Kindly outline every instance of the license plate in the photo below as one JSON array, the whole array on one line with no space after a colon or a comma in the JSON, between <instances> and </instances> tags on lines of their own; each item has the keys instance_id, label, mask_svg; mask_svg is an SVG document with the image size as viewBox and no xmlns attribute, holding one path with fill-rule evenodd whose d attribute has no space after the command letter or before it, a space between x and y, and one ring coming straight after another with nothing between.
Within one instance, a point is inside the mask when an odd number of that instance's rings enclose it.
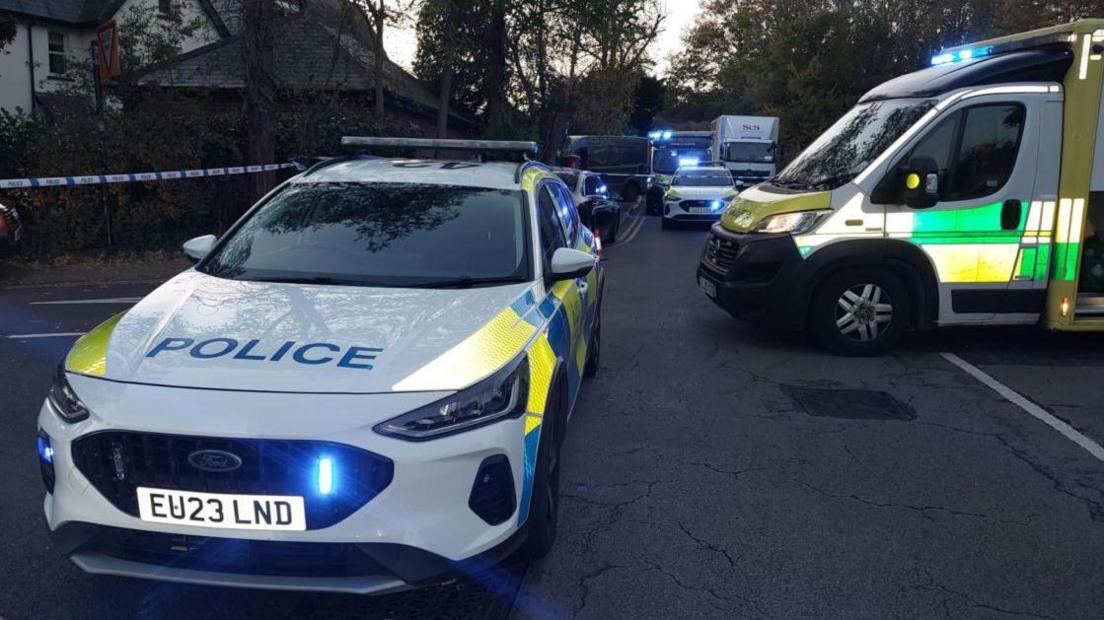
<instances>
[{"instance_id":1,"label":"license plate","mask_svg":"<svg viewBox=\"0 0 1104 620\"><path fill-rule=\"evenodd\" d=\"M304 500L298 496L268 496L206 493L139 487L137 491L140 517L144 521L214 528L265 530L305 531L306 527Z\"/></svg>"},{"instance_id":2,"label":"license plate","mask_svg":"<svg viewBox=\"0 0 1104 620\"><path fill-rule=\"evenodd\" d=\"M706 207L691 207L688 209L690 214L708 214L713 213L713 209Z\"/></svg>"},{"instance_id":3,"label":"license plate","mask_svg":"<svg viewBox=\"0 0 1104 620\"><path fill-rule=\"evenodd\" d=\"M712 282L702 277L699 277L699 286L704 293L708 296L712 298L716 298L717 293L715 284Z\"/></svg>"}]
</instances>

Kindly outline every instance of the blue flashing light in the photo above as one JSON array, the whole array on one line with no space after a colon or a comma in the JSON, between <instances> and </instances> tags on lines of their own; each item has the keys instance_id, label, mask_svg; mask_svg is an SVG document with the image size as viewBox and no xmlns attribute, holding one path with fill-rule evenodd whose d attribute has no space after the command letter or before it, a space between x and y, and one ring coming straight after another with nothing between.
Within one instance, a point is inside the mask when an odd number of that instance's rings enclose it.
<instances>
[{"instance_id":1,"label":"blue flashing light","mask_svg":"<svg viewBox=\"0 0 1104 620\"><path fill-rule=\"evenodd\" d=\"M694 167L698 165L700 161L698 158L679 158L679 167Z\"/></svg>"},{"instance_id":2,"label":"blue flashing light","mask_svg":"<svg viewBox=\"0 0 1104 620\"><path fill-rule=\"evenodd\" d=\"M712 210L717 210L723 207L724 204L723 201L717 200L715 200L711 202L711 206Z\"/></svg>"},{"instance_id":3,"label":"blue flashing light","mask_svg":"<svg viewBox=\"0 0 1104 620\"><path fill-rule=\"evenodd\" d=\"M662 139L668 140L672 138L673 134L673 132L669 130L666 130L662 132Z\"/></svg>"},{"instance_id":4,"label":"blue flashing light","mask_svg":"<svg viewBox=\"0 0 1104 620\"><path fill-rule=\"evenodd\" d=\"M943 53L936 55L931 58L931 65L935 66L971 60L988 56L992 54L994 50L993 46L987 46L985 47L964 49L957 52Z\"/></svg>"},{"instance_id":5,"label":"blue flashing light","mask_svg":"<svg viewBox=\"0 0 1104 620\"><path fill-rule=\"evenodd\" d=\"M317 484L319 493L323 495L328 495L332 493L334 486L333 461L329 456L318 460L318 477Z\"/></svg>"},{"instance_id":6,"label":"blue flashing light","mask_svg":"<svg viewBox=\"0 0 1104 620\"><path fill-rule=\"evenodd\" d=\"M41 435L37 437L37 451L41 460L46 463L53 463L55 452L51 445L49 438Z\"/></svg>"}]
</instances>

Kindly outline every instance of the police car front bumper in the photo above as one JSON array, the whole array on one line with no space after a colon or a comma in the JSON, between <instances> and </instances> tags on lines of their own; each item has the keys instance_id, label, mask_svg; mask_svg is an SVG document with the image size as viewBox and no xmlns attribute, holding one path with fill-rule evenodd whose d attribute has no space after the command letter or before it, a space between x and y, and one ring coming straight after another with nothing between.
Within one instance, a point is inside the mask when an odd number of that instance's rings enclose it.
<instances>
[{"instance_id":1,"label":"police car front bumper","mask_svg":"<svg viewBox=\"0 0 1104 620\"><path fill-rule=\"evenodd\" d=\"M46 523L56 547L87 572L192 583L262 588L366 593L384 593L451 579L506 557L523 541L524 530L519 518L524 490L523 419L509 419L430 442L413 443L380 435L372 427L380 421L435 401L446 394L435 392L364 395L320 395L218 391L124 384L73 376L72 384L93 413L89 420L65 424L46 403L38 419L41 437L49 437L51 490L43 501ZM393 465L390 481L379 492L336 522L313 528L308 511L315 498L304 492L308 515L306 531L214 528L146 521L133 511L121 509L137 485L203 491L170 476L155 480L140 477L136 461L127 461L107 492L97 474L87 474L83 439L127 432L156 438L188 436L223 441L311 441L340 446L377 456ZM497 463L496 476L509 490L491 499L502 513L491 522L476 513L476 489L486 476L488 462ZM125 459L131 459L145 445L147 462L160 443L126 444ZM237 488L233 493L256 493L259 488ZM111 454L106 456L105 467L112 468ZM187 463L173 462L172 467L187 467Z\"/></svg>"},{"instance_id":2,"label":"police car front bumper","mask_svg":"<svg viewBox=\"0 0 1104 620\"><path fill-rule=\"evenodd\" d=\"M667 219L684 222L716 222L720 218L729 199L717 198L709 199L682 200L678 202L664 201L662 212L662 216Z\"/></svg>"}]
</instances>

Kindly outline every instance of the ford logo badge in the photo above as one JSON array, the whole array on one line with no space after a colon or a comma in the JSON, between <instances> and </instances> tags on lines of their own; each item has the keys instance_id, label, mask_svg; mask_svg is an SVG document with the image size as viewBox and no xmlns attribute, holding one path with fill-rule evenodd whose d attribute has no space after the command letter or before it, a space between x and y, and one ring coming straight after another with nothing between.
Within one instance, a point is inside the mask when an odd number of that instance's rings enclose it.
<instances>
[{"instance_id":1,"label":"ford logo badge","mask_svg":"<svg viewBox=\"0 0 1104 620\"><path fill-rule=\"evenodd\" d=\"M188 455L187 459L190 465L202 471L218 473L221 472L228 472L236 470L242 466L242 459L234 454L225 451L208 449L195 451Z\"/></svg>"}]
</instances>

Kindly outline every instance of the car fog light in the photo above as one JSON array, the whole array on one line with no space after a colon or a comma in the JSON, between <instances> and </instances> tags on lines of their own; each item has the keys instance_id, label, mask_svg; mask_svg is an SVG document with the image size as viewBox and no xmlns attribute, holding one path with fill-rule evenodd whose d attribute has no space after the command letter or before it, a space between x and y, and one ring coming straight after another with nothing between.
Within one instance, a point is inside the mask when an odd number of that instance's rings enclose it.
<instances>
[{"instance_id":1,"label":"car fog light","mask_svg":"<svg viewBox=\"0 0 1104 620\"><path fill-rule=\"evenodd\" d=\"M40 431L37 438L37 450L41 476L48 492L53 494L55 483L55 477L54 462L55 452L49 435L42 431Z\"/></svg>"}]
</instances>

